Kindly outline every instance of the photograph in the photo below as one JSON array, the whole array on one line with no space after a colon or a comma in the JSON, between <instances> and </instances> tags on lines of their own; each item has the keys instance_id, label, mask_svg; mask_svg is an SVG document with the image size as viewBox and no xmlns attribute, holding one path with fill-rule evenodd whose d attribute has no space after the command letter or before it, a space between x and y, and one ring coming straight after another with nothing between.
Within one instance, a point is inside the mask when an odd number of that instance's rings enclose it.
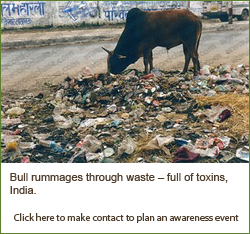
<instances>
[{"instance_id":1,"label":"photograph","mask_svg":"<svg viewBox=\"0 0 250 234\"><path fill-rule=\"evenodd\" d=\"M249 1L1 1L1 163L249 163Z\"/></svg>"}]
</instances>

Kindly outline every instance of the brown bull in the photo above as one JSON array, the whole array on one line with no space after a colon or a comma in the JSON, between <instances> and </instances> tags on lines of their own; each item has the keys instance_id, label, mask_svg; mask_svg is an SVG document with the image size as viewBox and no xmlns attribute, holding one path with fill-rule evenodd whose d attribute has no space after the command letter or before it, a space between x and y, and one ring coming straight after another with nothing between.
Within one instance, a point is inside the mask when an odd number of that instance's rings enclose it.
<instances>
[{"instance_id":1,"label":"brown bull","mask_svg":"<svg viewBox=\"0 0 250 234\"><path fill-rule=\"evenodd\" d=\"M185 73L187 72L191 57L192 58L194 69L194 75L197 75L197 71L200 70L200 64L198 58L198 50L202 29L202 24L199 18L188 10L184 10L172 9L164 11L158 11L144 12L137 8L133 8L128 13L125 28L117 44L116 48L112 51L102 48L109 54L107 59L108 67L108 71L114 74L120 73L124 70L131 64L136 62L141 57L143 57L145 68L145 73L148 74L148 64L150 67L150 72L153 68L153 56L152 51L156 46L164 47L168 50L176 46L183 44L183 48L185 56L185 65L183 71Z\"/></svg>"}]
</instances>

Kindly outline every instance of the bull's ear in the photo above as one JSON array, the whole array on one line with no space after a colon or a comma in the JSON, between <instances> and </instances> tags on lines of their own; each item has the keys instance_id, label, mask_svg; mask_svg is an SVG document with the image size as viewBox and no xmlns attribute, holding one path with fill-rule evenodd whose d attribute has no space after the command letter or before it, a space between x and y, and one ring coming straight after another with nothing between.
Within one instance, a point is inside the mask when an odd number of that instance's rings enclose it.
<instances>
[{"instance_id":1,"label":"bull's ear","mask_svg":"<svg viewBox=\"0 0 250 234\"><path fill-rule=\"evenodd\" d=\"M112 52L108 50L103 47L101 48L108 53L110 56L112 53Z\"/></svg>"},{"instance_id":2,"label":"bull's ear","mask_svg":"<svg viewBox=\"0 0 250 234\"><path fill-rule=\"evenodd\" d=\"M128 56L118 55L119 59L126 59L127 57Z\"/></svg>"}]
</instances>

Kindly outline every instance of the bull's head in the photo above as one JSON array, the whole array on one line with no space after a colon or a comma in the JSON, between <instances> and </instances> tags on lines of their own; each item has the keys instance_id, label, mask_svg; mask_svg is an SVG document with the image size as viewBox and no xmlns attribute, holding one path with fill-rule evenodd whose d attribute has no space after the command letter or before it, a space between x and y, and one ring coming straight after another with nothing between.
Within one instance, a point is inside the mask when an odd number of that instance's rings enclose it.
<instances>
[{"instance_id":1,"label":"bull's head","mask_svg":"<svg viewBox=\"0 0 250 234\"><path fill-rule=\"evenodd\" d=\"M102 49L108 53L107 64L108 72L109 72L113 74L118 74L125 70L130 63L127 58L127 56L120 55L113 51L110 51L102 47Z\"/></svg>"}]
</instances>

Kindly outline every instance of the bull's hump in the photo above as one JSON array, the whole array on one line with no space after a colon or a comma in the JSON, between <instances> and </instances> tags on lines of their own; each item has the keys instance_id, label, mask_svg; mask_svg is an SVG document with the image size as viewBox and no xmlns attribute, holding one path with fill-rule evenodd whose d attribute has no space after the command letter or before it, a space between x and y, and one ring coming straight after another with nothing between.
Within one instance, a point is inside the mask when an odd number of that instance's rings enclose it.
<instances>
[{"instance_id":1,"label":"bull's hump","mask_svg":"<svg viewBox=\"0 0 250 234\"><path fill-rule=\"evenodd\" d=\"M139 18L144 12L138 8L133 8L128 12L127 17L126 24L130 24L133 23L134 20Z\"/></svg>"},{"instance_id":2,"label":"bull's hump","mask_svg":"<svg viewBox=\"0 0 250 234\"><path fill-rule=\"evenodd\" d=\"M132 14L135 14L140 13L143 11L138 8L132 8L130 11L129 9L128 16Z\"/></svg>"}]
</instances>

